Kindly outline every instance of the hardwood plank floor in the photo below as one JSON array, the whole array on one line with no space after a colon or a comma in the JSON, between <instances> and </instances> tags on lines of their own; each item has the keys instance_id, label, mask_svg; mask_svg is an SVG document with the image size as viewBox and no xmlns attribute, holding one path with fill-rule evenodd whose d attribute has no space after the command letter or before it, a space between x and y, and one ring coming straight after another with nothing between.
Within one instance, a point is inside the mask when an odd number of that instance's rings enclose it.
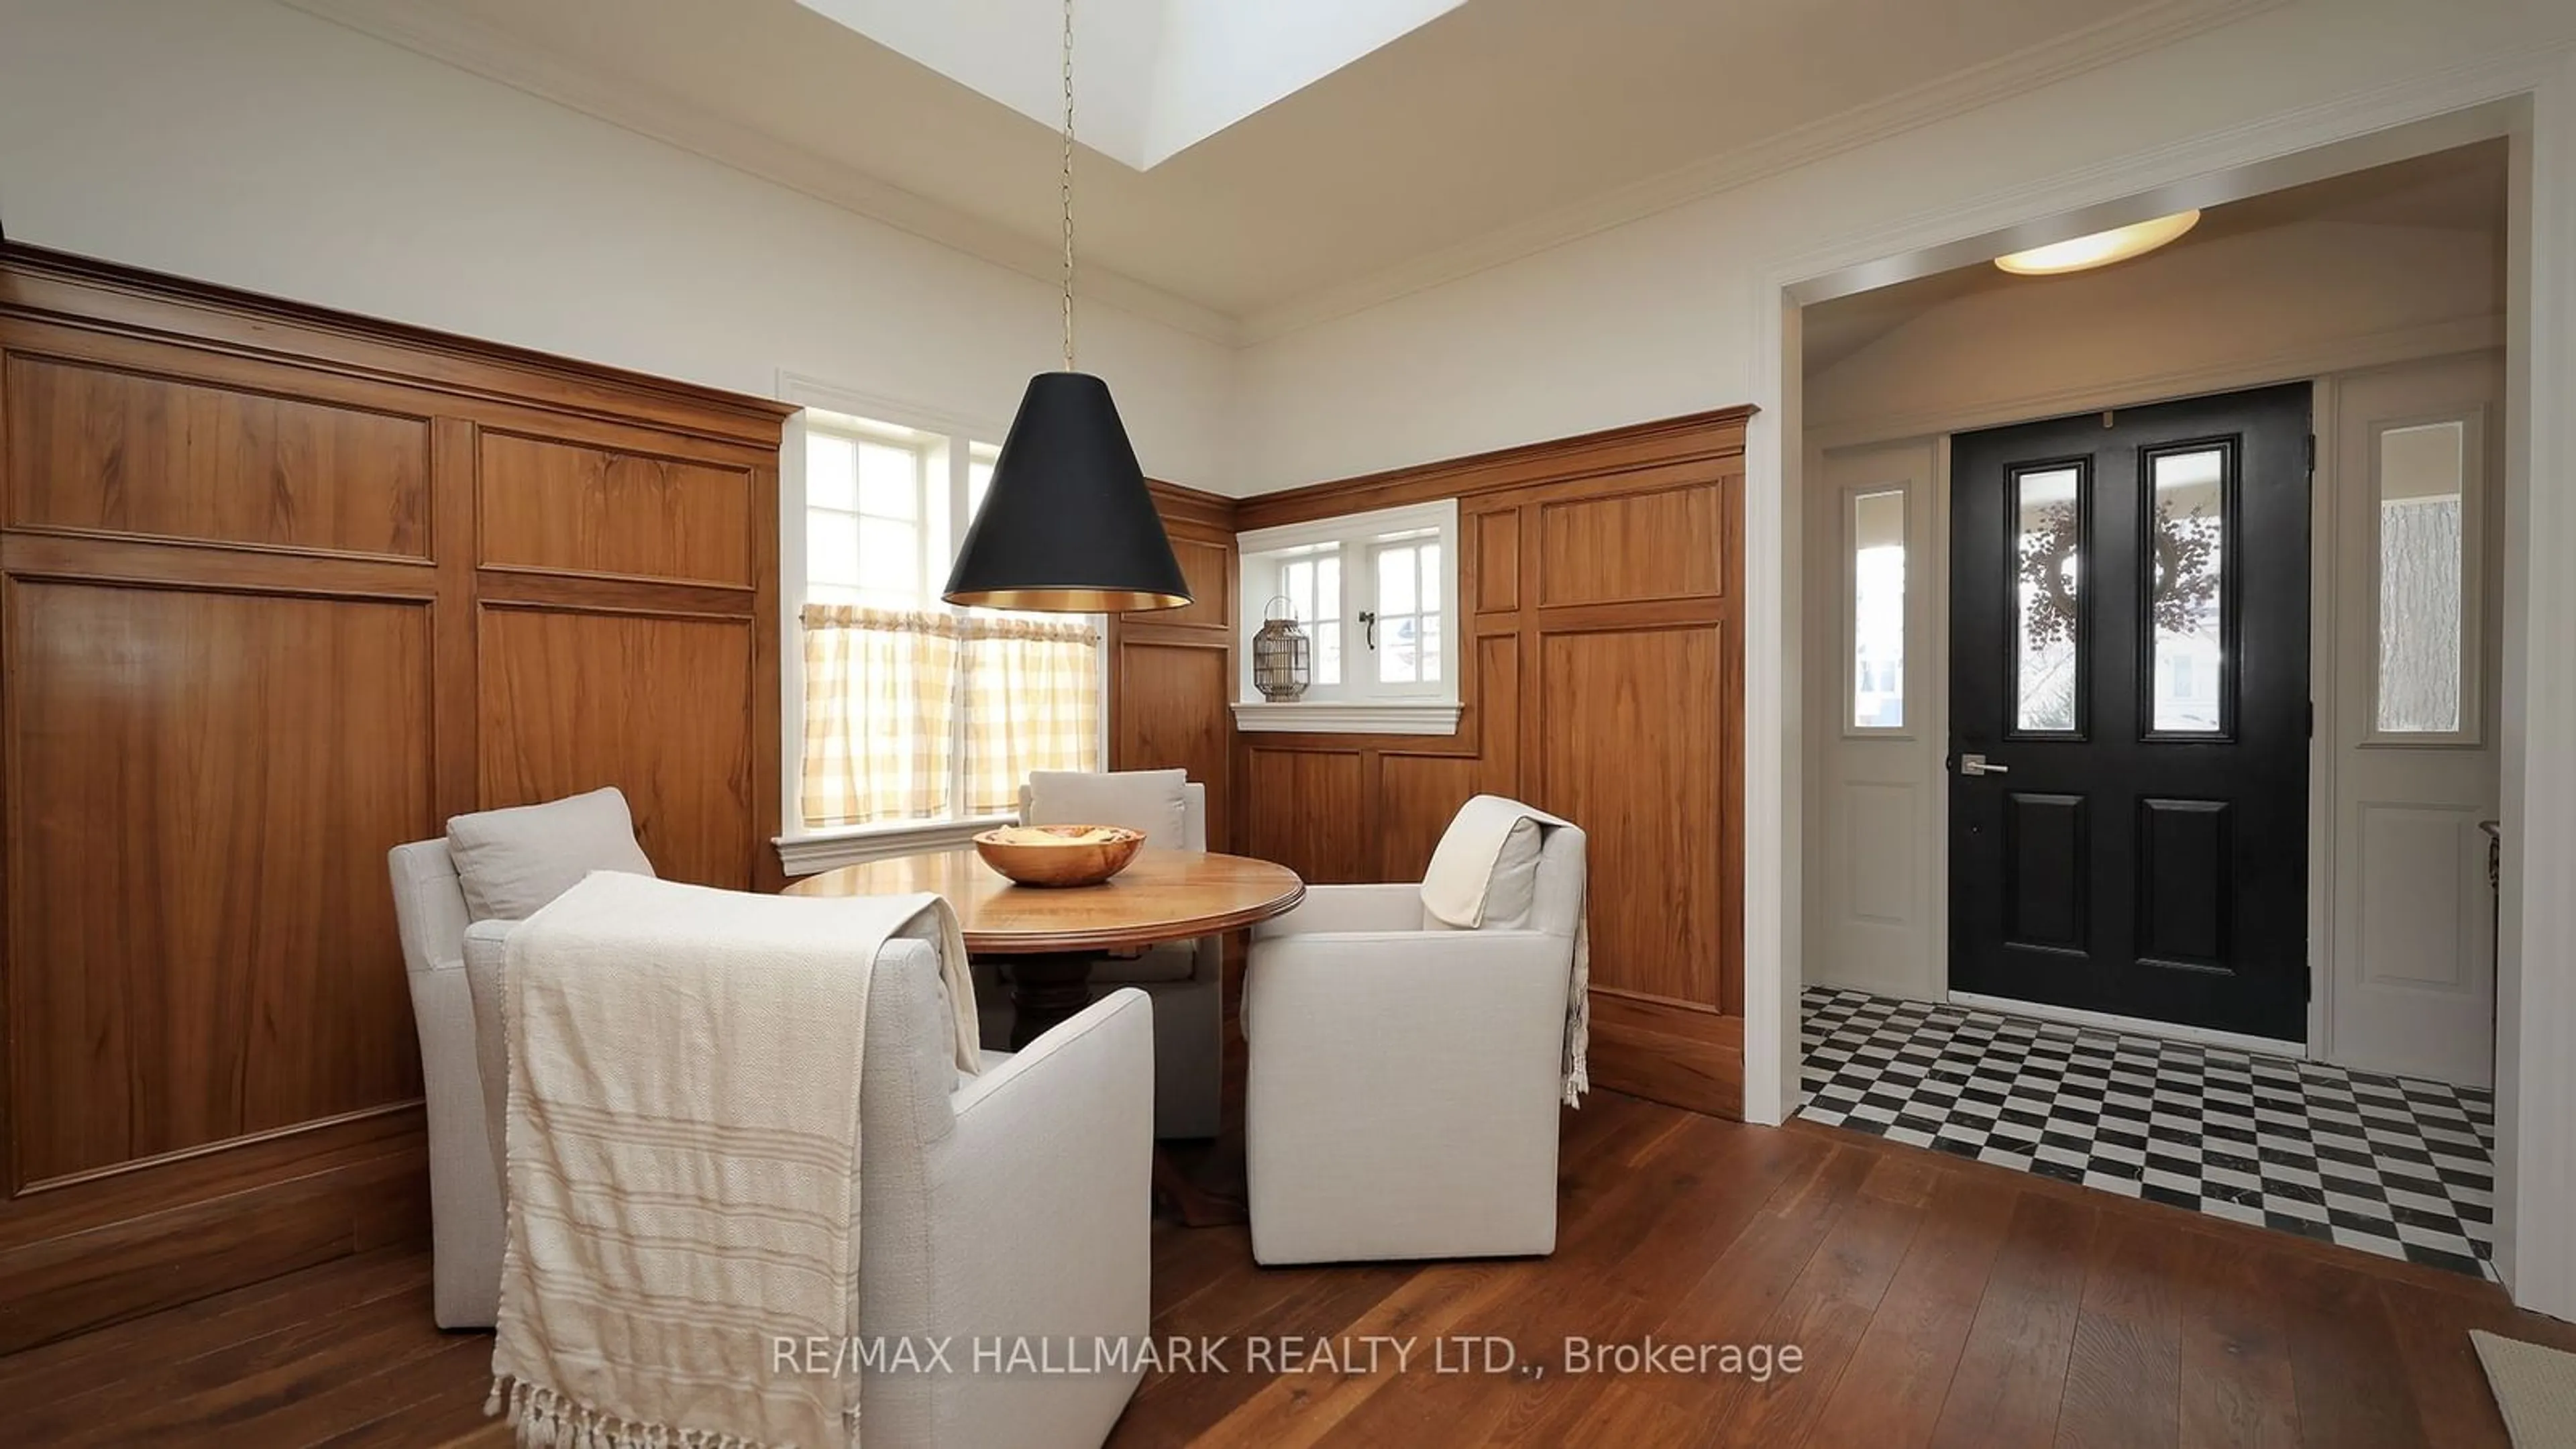
<instances>
[{"instance_id":1,"label":"hardwood plank floor","mask_svg":"<svg viewBox=\"0 0 2576 1449\"><path fill-rule=\"evenodd\" d=\"M1602 1092L1566 1118L1559 1250L1549 1259L1268 1270L1253 1265L1243 1229L1155 1229L1155 1333L1230 1336L1229 1372L1157 1374L1142 1384L1111 1442L1117 1446L1214 1445L2028 1446L2506 1446L2465 1333L2476 1326L2576 1350L2576 1328L2512 1310L2498 1290L2472 1280L1828 1129L1747 1127ZM502 1446L507 1432L481 1415L490 1339L431 1327L426 1251L392 1248L312 1269L0 1359L0 1439L26 1445ZM1639 1345L1795 1343L1803 1356L1797 1373L1567 1372L1566 1338ZM1248 1335L1330 1337L1341 1360L1328 1369L1246 1371ZM1518 1372L1436 1372L1434 1338L1509 1341ZM1407 1364L1346 1351L1368 1334L1415 1344Z\"/></svg>"}]
</instances>

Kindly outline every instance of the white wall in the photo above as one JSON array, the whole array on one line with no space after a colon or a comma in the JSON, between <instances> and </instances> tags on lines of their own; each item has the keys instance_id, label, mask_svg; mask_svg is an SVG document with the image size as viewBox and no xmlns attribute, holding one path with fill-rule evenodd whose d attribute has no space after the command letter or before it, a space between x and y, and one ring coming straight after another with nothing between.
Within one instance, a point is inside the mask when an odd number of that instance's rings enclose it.
<instances>
[{"instance_id":1,"label":"white wall","mask_svg":"<svg viewBox=\"0 0 2576 1449\"><path fill-rule=\"evenodd\" d=\"M1911 219L1976 200L2000 200L2042 178L2116 166L2170 145L2284 118L2331 99L2414 82L2470 60L2576 43L2576 8L2557 0L2299 0L2209 33L1361 312L1260 343L1244 353L1238 480L1246 491L1263 491L1746 401L1776 411L1779 397L1757 395L1751 381L1767 320L1751 314L1751 282L1789 258L1901 227Z\"/></svg>"},{"instance_id":2,"label":"white wall","mask_svg":"<svg viewBox=\"0 0 2576 1449\"><path fill-rule=\"evenodd\" d=\"M783 369L947 416L1007 423L1030 373L1060 365L1057 297L1048 285L266 0L0 0L0 223L12 239L755 394L774 395ZM1082 365L1110 378L1146 470L1181 484L1221 485L1232 353L1224 346L1097 305L1082 314Z\"/></svg>"}]
</instances>

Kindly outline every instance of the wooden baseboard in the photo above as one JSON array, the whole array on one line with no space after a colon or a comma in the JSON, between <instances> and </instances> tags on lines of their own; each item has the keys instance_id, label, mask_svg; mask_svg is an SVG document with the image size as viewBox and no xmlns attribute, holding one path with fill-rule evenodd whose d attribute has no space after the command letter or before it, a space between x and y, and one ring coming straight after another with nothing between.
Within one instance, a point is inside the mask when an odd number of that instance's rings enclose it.
<instances>
[{"instance_id":1,"label":"wooden baseboard","mask_svg":"<svg viewBox=\"0 0 2576 1449\"><path fill-rule=\"evenodd\" d=\"M1743 1101L1743 1018L1594 991L1591 996L1590 1077L1593 1085L1706 1114L1740 1121Z\"/></svg>"},{"instance_id":2,"label":"wooden baseboard","mask_svg":"<svg viewBox=\"0 0 2576 1449\"><path fill-rule=\"evenodd\" d=\"M428 1242L428 1181L424 1132L416 1107L398 1125L313 1158L307 1171L0 1248L0 1354L5 1354L374 1248Z\"/></svg>"}]
</instances>

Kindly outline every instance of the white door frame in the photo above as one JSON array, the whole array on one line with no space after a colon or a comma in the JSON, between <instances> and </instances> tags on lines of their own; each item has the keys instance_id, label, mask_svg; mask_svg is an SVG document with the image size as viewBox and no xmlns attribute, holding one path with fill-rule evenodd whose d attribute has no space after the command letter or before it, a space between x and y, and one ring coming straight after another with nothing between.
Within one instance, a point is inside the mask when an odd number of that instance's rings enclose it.
<instances>
[{"instance_id":1,"label":"white door frame","mask_svg":"<svg viewBox=\"0 0 2576 1449\"><path fill-rule=\"evenodd\" d=\"M2334 945L2340 938L2336 842L2341 642L2337 632L2338 600L2340 517L2337 513L2341 388L2387 370L2502 354L2506 337L2502 317L2450 322L2307 347L2249 362L2234 361L2058 390L2035 398L1910 415L1862 417L1814 430L1805 438L1809 473L1841 456L1893 448L1922 448L1929 464L1917 490L1927 515L1919 574L1928 593L1926 612L1911 625L1922 677L1908 708L1921 733L1945 745L1949 734L1951 443L1958 434L2088 412L2128 409L2265 387L2303 384L2311 389L2311 430L2318 441L2311 494L2311 697L2322 713L2307 752L2309 865L2304 900L2311 995L2301 1038L2273 1040L2174 1024L1989 999L1951 989L1946 962L1950 838L1946 778L1933 778L1919 849L1928 886L1924 931L1936 958L1888 989L1899 995L2001 1009L2241 1050L2300 1053L2313 1060L2333 1062ZM1805 642L1831 652L1848 642L1848 620L1811 617ZM1808 564L1833 556L1837 567L1849 564L1836 539L1808 540ZM2501 632L2501 610L2481 602L2482 650ZM1831 845L1818 841L1807 865L1816 868ZM2501 468L2491 466L2487 489L2500 495ZM1816 739L1831 750L1834 732L1820 724ZM1834 779L1828 772L1811 777L1810 788Z\"/></svg>"},{"instance_id":2,"label":"white door frame","mask_svg":"<svg viewBox=\"0 0 2576 1449\"><path fill-rule=\"evenodd\" d=\"M1746 585L1755 626L1746 631L1745 1117L1778 1123L1798 1104L1797 990L1801 976L1803 787L1801 698L1802 306L2189 205L2205 205L2505 132L2515 139L2507 449L2508 539L2502 735L2506 848L2499 969L2497 1264L2520 1304L2576 1319L2576 1172L2576 1052L2576 968L2564 945L2576 939L2576 750L2576 676L2555 646L2576 628L2576 570L2530 568L2524 560L2576 558L2576 50L2501 57L2134 157L2125 165L2087 167L1784 259L1754 274L1745 312L1757 327L1746 452Z\"/></svg>"}]
</instances>

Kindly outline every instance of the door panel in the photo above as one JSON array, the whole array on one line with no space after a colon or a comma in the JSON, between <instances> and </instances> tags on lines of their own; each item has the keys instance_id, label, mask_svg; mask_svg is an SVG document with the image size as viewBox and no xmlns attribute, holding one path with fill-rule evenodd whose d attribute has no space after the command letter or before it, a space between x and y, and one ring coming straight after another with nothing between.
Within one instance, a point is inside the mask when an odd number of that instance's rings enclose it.
<instances>
[{"instance_id":1,"label":"door panel","mask_svg":"<svg viewBox=\"0 0 2576 1449\"><path fill-rule=\"evenodd\" d=\"M2332 1060L2351 1067L2483 1087L2492 1081L2495 1005L2489 842L2479 823L2498 818L2503 529L2498 411L2504 392L2502 354L2488 353L2372 371L2338 381L2332 478L2335 578L2333 881L2325 1039ZM2423 459L2409 455L2427 443L2441 443L2447 479L2428 478ZM2426 527L2447 523L2444 557L2425 558Z\"/></svg>"},{"instance_id":2,"label":"door panel","mask_svg":"<svg viewBox=\"0 0 2576 1449\"><path fill-rule=\"evenodd\" d=\"M1952 616L1951 983L1962 990L2292 1040L2305 1038L2309 552L2309 387L2297 385L1963 434L1953 442Z\"/></svg>"},{"instance_id":3,"label":"door panel","mask_svg":"<svg viewBox=\"0 0 2576 1449\"><path fill-rule=\"evenodd\" d=\"M2003 886L2010 905L2006 942L2029 949L2082 952L2088 934L2086 916L2086 803L2080 795L2011 792L2005 820L2010 877Z\"/></svg>"}]
</instances>

